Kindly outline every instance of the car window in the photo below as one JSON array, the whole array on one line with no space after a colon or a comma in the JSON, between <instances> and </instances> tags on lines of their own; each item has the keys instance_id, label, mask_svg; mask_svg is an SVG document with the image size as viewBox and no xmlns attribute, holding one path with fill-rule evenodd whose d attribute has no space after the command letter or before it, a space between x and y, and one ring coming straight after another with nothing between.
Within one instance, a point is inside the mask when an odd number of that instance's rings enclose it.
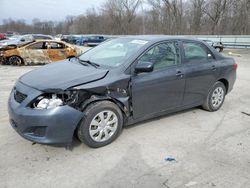
<instances>
[{"instance_id":1,"label":"car window","mask_svg":"<svg viewBox=\"0 0 250 188\"><path fill-rule=\"evenodd\" d=\"M63 44L54 42L51 42L50 44L50 48L53 49L64 49L65 47Z\"/></svg>"},{"instance_id":2,"label":"car window","mask_svg":"<svg viewBox=\"0 0 250 188\"><path fill-rule=\"evenodd\" d=\"M52 38L48 36L44 36L34 35L34 37L33 35L34 39L50 39Z\"/></svg>"},{"instance_id":3,"label":"car window","mask_svg":"<svg viewBox=\"0 0 250 188\"><path fill-rule=\"evenodd\" d=\"M138 63L145 62L149 62L154 63L154 70L158 70L167 67L180 64L180 54L179 50L178 43L174 42L165 42L167 43L162 43L152 48L148 51L139 59Z\"/></svg>"},{"instance_id":4,"label":"car window","mask_svg":"<svg viewBox=\"0 0 250 188\"><path fill-rule=\"evenodd\" d=\"M212 55L210 51L207 48L207 47L202 44L198 43L190 42L183 42L184 53L185 55L185 60L188 62L204 62L204 60L208 60L208 59L213 57L211 55L209 58L209 54Z\"/></svg>"},{"instance_id":5,"label":"car window","mask_svg":"<svg viewBox=\"0 0 250 188\"><path fill-rule=\"evenodd\" d=\"M128 59L135 54L149 42L145 40L139 40L131 38L116 38L118 39L113 39L106 42L100 45L89 50L81 55L80 58L82 60L88 60L96 63L102 65L104 65L112 67L116 67L127 62L127 58Z\"/></svg>"},{"instance_id":6,"label":"car window","mask_svg":"<svg viewBox=\"0 0 250 188\"><path fill-rule=\"evenodd\" d=\"M96 37L95 36L91 36L90 35L89 40L96 40Z\"/></svg>"},{"instance_id":7,"label":"car window","mask_svg":"<svg viewBox=\"0 0 250 188\"><path fill-rule=\"evenodd\" d=\"M39 42L34 44L33 44L28 47L30 49L47 49L47 43L45 42Z\"/></svg>"}]
</instances>

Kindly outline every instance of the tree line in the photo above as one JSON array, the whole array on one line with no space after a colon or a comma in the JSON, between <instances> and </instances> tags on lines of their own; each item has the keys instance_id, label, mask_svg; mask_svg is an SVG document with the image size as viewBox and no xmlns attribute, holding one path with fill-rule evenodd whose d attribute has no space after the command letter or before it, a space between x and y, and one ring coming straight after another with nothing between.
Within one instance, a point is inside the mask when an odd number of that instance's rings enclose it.
<instances>
[{"instance_id":1,"label":"tree line","mask_svg":"<svg viewBox=\"0 0 250 188\"><path fill-rule=\"evenodd\" d=\"M119 35L146 34L164 34L168 35L191 34L206 34L210 35L229 34L250 34L250 0L165 0L107 0L100 8L96 9L97 8L88 9L84 14L77 16L67 16L64 21L57 22L51 21L41 21L38 19L34 19L31 24L27 24L24 20L12 20L11 18L3 20L3 24L0 27L0 32L12 31L16 31L23 34L28 33L59 34L96 34Z\"/></svg>"}]
</instances>

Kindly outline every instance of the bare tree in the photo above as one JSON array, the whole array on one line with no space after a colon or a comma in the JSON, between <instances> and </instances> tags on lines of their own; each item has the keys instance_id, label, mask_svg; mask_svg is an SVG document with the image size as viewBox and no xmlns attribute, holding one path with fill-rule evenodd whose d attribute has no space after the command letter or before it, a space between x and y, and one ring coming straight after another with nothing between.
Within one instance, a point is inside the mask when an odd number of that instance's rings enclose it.
<instances>
[{"instance_id":1,"label":"bare tree","mask_svg":"<svg viewBox=\"0 0 250 188\"><path fill-rule=\"evenodd\" d=\"M88 9L84 14L77 16L67 16L65 20L60 22L42 21L38 19L34 19L31 24L28 24L23 20L4 19L2 25L0 25L0 32L15 31L25 34L26 33L35 33L54 34L58 33L65 34L116 34L120 35L125 34L167 34L171 35L182 34L250 34L250 0L171 0L106 0L101 9ZM143 8L145 1L147 4L147 8Z\"/></svg>"},{"instance_id":2,"label":"bare tree","mask_svg":"<svg viewBox=\"0 0 250 188\"><path fill-rule=\"evenodd\" d=\"M136 12L139 7L141 1L139 0L109 0L104 4L103 9L104 15L105 15L109 18L111 22L109 24L112 29L114 34L129 34L133 32L133 21L135 20L136 16Z\"/></svg>"},{"instance_id":3,"label":"bare tree","mask_svg":"<svg viewBox=\"0 0 250 188\"><path fill-rule=\"evenodd\" d=\"M226 11L228 0L213 0L206 2L206 3L205 7L204 12L209 18L212 22L211 29L211 34L213 34L214 35L216 31L218 25Z\"/></svg>"},{"instance_id":4,"label":"bare tree","mask_svg":"<svg viewBox=\"0 0 250 188\"><path fill-rule=\"evenodd\" d=\"M192 3L191 12L192 15L191 26L193 33L196 34L200 33L201 29L202 19L204 15L203 12L204 14L205 4L205 0L192 0L191 3Z\"/></svg>"}]
</instances>

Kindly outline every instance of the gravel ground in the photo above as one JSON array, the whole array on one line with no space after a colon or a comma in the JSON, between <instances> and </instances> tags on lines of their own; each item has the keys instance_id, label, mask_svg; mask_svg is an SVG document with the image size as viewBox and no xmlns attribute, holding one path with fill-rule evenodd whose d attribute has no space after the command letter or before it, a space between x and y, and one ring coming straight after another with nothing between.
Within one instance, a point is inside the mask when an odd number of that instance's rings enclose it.
<instances>
[{"instance_id":1,"label":"gravel ground","mask_svg":"<svg viewBox=\"0 0 250 188\"><path fill-rule=\"evenodd\" d=\"M110 145L97 149L91 149L75 140L72 148L34 144L20 137L11 127L8 121L7 104L8 95L17 78L23 74L38 67L22 67L0 66L0 188L26 187L68 187L91 188L100 187L104 188L133 187L165 188L188 187L198 188L203 187L221 187L246 188L250 187L250 115L250 89L250 50L233 50L233 53L239 53L242 57L235 57L238 64L238 78L233 91L227 97L222 109L215 113L211 113L195 108L137 124L126 128L118 139ZM177 160L168 162L163 159L168 156L172 156Z\"/></svg>"}]
</instances>

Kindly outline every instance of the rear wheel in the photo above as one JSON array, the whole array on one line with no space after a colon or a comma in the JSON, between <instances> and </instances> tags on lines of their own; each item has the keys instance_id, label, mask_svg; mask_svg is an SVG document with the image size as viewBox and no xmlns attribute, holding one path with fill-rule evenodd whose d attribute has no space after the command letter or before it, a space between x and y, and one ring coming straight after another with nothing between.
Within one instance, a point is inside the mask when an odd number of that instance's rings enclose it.
<instances>
[{"instance_id":1,"label":"rear wheel","mask_svg":"<svg viewBox=\"0 0 250 188\"><path fill-rule=\"evenodd\" d=\"M16 65L20 66L23 65L23 59L21 57L17 56L12 56L8 58L8 63L6 64L11 65Z\"/></svg>"},{"instance_id":2,"label":"rear wheel","mask_svg":"<svg viewBox=\"0 0 250 188\"><path fill-rule=\"evenodd\" d=\"M206 110L211 111L211 112L219 110L223 104L225 99L226 91L225 85L221 82L217 81L211 89L207 96L205 101L203 105L201 106Z\"/></svg>"},{"instance_id":3,"label":"rear wheel","mask_svg":"<svg viewBox=\"0 0 250 188\"><path fill-rule=\"evenodd\" d=\"M85 117L78 128L77 133L79 140L83 142L90 147L96 148L104 146L109 144L115 140L119 135L122 129L123 123L123 118L122 113L118 106L113 103L109 101L103 101L95 103L92 104L84 111Z\"/></svg>"}]
</instances>

